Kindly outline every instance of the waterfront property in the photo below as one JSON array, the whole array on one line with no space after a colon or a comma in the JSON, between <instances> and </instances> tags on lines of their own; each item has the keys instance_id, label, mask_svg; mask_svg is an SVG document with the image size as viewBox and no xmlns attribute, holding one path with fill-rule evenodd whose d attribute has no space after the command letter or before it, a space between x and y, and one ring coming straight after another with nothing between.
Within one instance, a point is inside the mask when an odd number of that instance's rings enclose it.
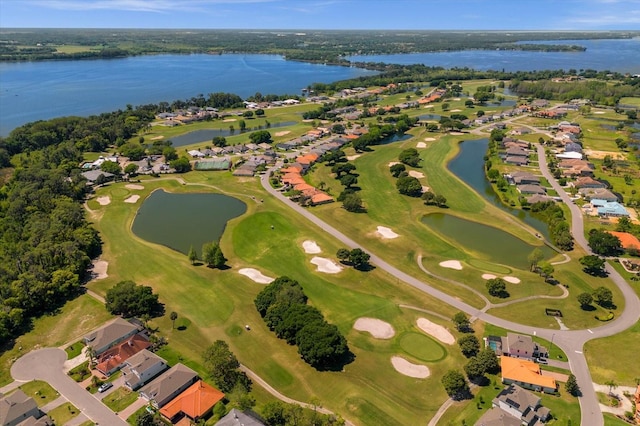
<instances>
[{"instance_id":1,"label":"waterfront property","mask_svg":"<svg viewBox=\"0 0 640 426\"><path fill-rule=\"evenodd\" d=\"M526 389L548 393L555 393L557 390L557 385L555 379L541 374L540 366L536 363L525 359L514 358L509 356L500 356L502 382L506 384L516 384Z\"/></svg>"}]
</instances>

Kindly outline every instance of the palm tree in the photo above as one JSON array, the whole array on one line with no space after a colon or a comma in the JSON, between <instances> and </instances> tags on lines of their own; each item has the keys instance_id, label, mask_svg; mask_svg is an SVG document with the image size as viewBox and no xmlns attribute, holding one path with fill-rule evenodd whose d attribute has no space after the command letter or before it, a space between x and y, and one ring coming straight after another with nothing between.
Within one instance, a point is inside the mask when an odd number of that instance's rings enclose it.
<instances>
[{"instance_id":1,"label":"palm tree","mask_svg":"<svg viewBox=\"0 0 640 426\"><path fill-rule=\"evenodd\" d=\"M170 313L170 318L172 321L172 328L175 328L175 321L178 317L178 314L174 311Z\"/></svg>"},{"instance_id":2,"label":"palm tree","mask_svg":"<svg viewBox=\"0 0 640 426\"><path fill-rule=\"evenodd\" d=\"M610 396L612 394L612 390L617 388L618 386L618 385L614 380L610 380L606 382L605 381L605 385L609 387L609 392Z\"/></svg>"},{"instance_id":3,"label":"palm tree","mask_svg":"<svg viewBox=\"0 0 640 426\"><path fill-rule=\"evenodd\" d=\"M89 365L90 367L94 365L95 363L95 355L96 357L95 349L91 346L87 346L86 350L86 354L89 359Z\"/></svg>"}]
</instances>

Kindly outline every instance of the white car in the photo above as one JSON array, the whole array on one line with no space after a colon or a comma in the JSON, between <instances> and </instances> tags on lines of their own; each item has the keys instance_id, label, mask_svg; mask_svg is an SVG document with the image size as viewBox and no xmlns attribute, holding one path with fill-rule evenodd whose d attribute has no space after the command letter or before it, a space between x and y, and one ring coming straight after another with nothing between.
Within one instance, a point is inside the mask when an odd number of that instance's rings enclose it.
<instances>
[{"instance_id":1,"label":"white car","mask_svg":"<svg viewBox=\"0 0 640 426\"><path fill-rule=\"evenodd\" d=\"M104 392L109 389L113 386L113 383L109 382L105 382L98 388L98 392L100 393Z\"/></svg>"},{"instance_id":2,"label":"white car","mask_svg":"<svg viewBox=\"0 0 640 426\"><path fill-rule=\"evenodd\" d=\"M542 364L547 365L548 363L548 359L546 358L537 358L536 361L540 364Z\"/></svg>"}]
</instances>

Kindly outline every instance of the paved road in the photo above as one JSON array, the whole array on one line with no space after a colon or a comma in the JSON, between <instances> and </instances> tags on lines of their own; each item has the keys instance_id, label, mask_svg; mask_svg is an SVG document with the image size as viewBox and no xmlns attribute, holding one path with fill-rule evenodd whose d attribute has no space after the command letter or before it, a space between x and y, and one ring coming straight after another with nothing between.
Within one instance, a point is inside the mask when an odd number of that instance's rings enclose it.
<instances>
[{"instance_id":1,"label":"paved road","mask_svg":"<svg viewBox=\"0 0 640 426\"><path fill-rule=\"evenodd\" d=\"M573 330L569 331L550 329L543 329L520 324L490 315L401 271L314 215L307 209L291 201L269 184L270 170L261 177L261 184L265 190L317 226L350 248L362 247L370 254L372 263L404 282L472 316L494 325L517 332L534 335L552 341L566 353L569 359L569 364L583 392L583 396L579 398L581 409L581 425L586 426L601 426L605 423L599 406L586 360L582 352L584 344L587 340L613 335L623 331L635 324L640 317L640 301L633 290L611 266L606 265L611 278L621 290L625 299L625 310L617 319L605 325L589 330ZM570 201L568 205L572 208L572 230L574 235L583 236L582 214ZM549 174L543 151L539 156L541 170L561 196L568 197L551 176L550 180L544 173ZM576 241L581 247L584 243L588 251L586 239L578 237Z\"/></svg>"},{"instance_id":2,"label":"paved road","mask_svg":"<svg viewBox=\"0 0 640 426\"><path fill-rule=\"evenodd\" d=\"M93 395L84 389L63 372L63 366L67 357L65 351L57 348L46 348L33 351L19 358L11 367L11 375L15 380L20 381L42 380L48 383L97 425L120 426L128 426L127 422L121 419Z\"/></svg>"}]
</instances>

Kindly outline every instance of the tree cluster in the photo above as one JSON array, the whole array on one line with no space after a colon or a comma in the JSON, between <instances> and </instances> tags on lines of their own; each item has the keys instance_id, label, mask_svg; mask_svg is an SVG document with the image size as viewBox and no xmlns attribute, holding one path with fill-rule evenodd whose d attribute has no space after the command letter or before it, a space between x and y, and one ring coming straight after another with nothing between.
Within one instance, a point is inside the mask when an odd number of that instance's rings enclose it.
<instances>
[{"instance_id":1,"label":"tree cluster","mask_svg":"<svg viewBox=\"0 0 640 426\"><path fill-rule=\"evenodd\" d=\"M440 194L436 194L431 191L426 191L420 196L424 201L425 205L435 205L438 207L446 207L447 200L444 196Z\"/></svg>"},{"instance_id":2,"label":"tree cluster","mask_svg":"<svg viewBox=\"0 0 640 426\"><path fill-rule=\"evenodd\" d=\"M239 370L240 364L226 342L221 340L217 340L212 345L207 348L203 354L204 367L217 386L222 392L229 393L238 388L247 393L251 391L252 382L244 372Z\"/></svg>"},{"instance_id":3,"label":"tree cluster","mask_svg":"<svg viewBox=\"0 0 640 426\"><path fill-rule=\"evenodd\" d=\"M225 263L227 260L224 256L221 249L219 244L216 242L212 242L210 243L205 243L202 248L202 259L208 267L220 269L224 267Z\"/></svg>"},{"instance_id":4,"label":"tree cluster","mask_svg":"<svg viewBox=\"0 0 640 426\"><path fill-rule=\"evenodd\" d=\"M494 351L490 348L485 348L470 358L464 369L467 376L471 382L483 385L487 383L487 379L485 374L495 374L500 371L500 365L497 357Z\"/></svg>"},{"instance_id":5,"label":"tree cluster","mask_svg":"<svg viewBox=\"0 0 640 426\"><path fill-rule=\"evenodd\" d=\"M347 263L351 265L356 269L361 270L366 270L371 267L369 263L370 255L365 252L361 249L357 248L350 250L344 248L340 248L337 252L336 257L343 263Z\"/></svg>"},{"instance_id":6,"label":"tree cluster","mask_svg":"<svg viewBox=\"0 0 640 426\"><path fill-rule=\"evenodd\" d=\"M621 242L618 237L602 229L593 229L589 231L588 242L591 249L595 254L603 256L619 256L623 251Z\"/></svg>"},{"instance_id":7,"label":"tree cluster","mask_svg":"<svg viewBox=\"0 0 640 426\"><path fill-rule=\"evenodd\" d=\"M126 280L118 283L107 291L105 297L106 310L115 315L121 315L126 318L133 317L140 317L148 315L152 317L157 316L163 313L163 308L159 301L159 296L153 293L153 289L149 286L137 285L134 281Z\"/></svg>"},{"instance_id":8,"label":"tree cluster","mask_svg":"<svg viewBox=\"0 0 640 426\"><path fill-rule=\"evenodd\" d=\"M307 410L296 404L286 404L280 401L275 401L265 404L261 411L262 418L267 426L294 426L303 425L326 426L341 426L346 423L343 419L332 414L322 414L319 410L321 407L316 403L312 402L312 407Z\"/></svg>"},{"instance_id":9,"label":"tree cluster","mask_svg":"<svg viewBox=\"0 0 640 426\"><path fill-rule=\"evenodd\" d=\"M402 151L399 155L399 161L402 163L412 167L418 167L421 160L420 156L416 148L409 148Z\"/></svg>"},{"instance_id":10,"label":"tree cluster","mask_svg":"<svg viewBox=\"0 0 640 426\"><path fill-rule=\"evenodd\" d=\"M320 311L306 303L308 299L299 283L287 277L283 276L276 279L259 293L254 302L257 309L267 325L278 337L284 339L290 344L296 344L303 360L318 370L341 369L344 364L349 361L350 353L346 340L336 326L327 322Z\"/></svg>"},{"instance_id":11,"label":"tree cluster","mask_svg":"<svg viewBox=\"0 0 640 426\"><path fill-rule=\"evenodd\" d=\"M563 250L569 251L573 249L574 240L571 234L569 225L560 206L558 206L553 200L548 202L541 202L535 203L530 206L532 212L537 213L549 226L550 236L554 244Z\"/></svg>"},{"instance_id":12,"label":"tree cluster","mask_svg":"<svg viewBox=\"0 0 640 426\"><path fill-rule=\"evenodd\" d=\"M506 283L504 279L497 277L499 278L494 278L487 280L486 285L487 290L490 295L495 297L504 298L509 297L509 293L506 289Z\"/></svg>"},{"instance_id":13,"label":"tree cluster","mask_svg":"<svg viewBox=\"0 0 640 426\"><path fill-rule=\"evenodd\" d=\"M603 276L605 273L604 266L605 268L605 260L596 255L588 255L580 258L579 261L583 267L583 271L590 275L597 276Z\"/></svg>"}]
</instances>

